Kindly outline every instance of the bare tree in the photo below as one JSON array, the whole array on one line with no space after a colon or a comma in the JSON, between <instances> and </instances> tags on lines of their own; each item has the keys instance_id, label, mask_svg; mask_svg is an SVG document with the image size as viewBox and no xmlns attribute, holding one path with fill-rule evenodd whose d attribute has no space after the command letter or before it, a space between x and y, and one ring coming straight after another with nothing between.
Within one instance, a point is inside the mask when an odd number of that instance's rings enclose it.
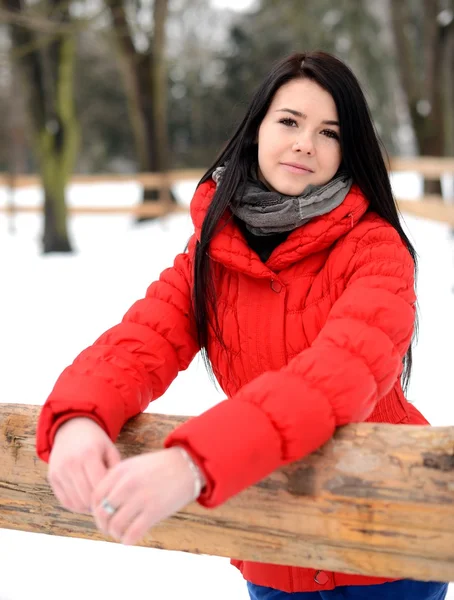
<instances>
[{"instance_id":1,"label":"bare tree","mask_svg":"<svg viewBox=\"0 0 454 600\"><path fill-rule=\"evenodd\" d=\"M169 167L169 145L167 111L167 70L165 52L165 30L168 8L168 0L154 0L153 9L146 3L140 0L134 4L126 0L106 0L110 9L128 101L131 122L134 134L139 171L165 173ZM171 196L168 186L164 189L144 189L144 202L161 199L168 200ZM146 22L145 26L139 25L139 21Z\"/></svg>"},{"instance_id":2,"label":"bare tree","mask_svg":"<svg viewBox=\"0 0 454 600\"><path fill-rule=\"evenodd\" d=\"M403 89L407 98L409 113L421 155L440 156L453 152L454 136L453 111L454 83L454 0L390 0L392 21L399 71ZM425 180L424 192L428 194L441 194L441 185L439 180Z\"/></svg>"},{"instance_id":3,"label":"bare tree","mask_svg":"<svg viewBox=\"0 0 454 600\"><path fill-rule=\"evenodd\" d=\"M69 27L64 27L70 23L68 4L67 0L47 0L46 9L48 13L45 23L58 25L52 33L41 31L39 27L33 30L33 20L28 14L23 22L19 19L11 19L12 56L14 68L18 68L27 97L29 119L32 131L33 143L40 171L45 198L44 213L43 252L71 252L71 248L67 227L67 211L65 199L66 186L73 169L78 145L78 137L73 98L73 72L75 57L75 43L74 34ZM4 6L14 17L23 16L27 12L23 0L2 0Z\"/></svg>"}]
</instances>

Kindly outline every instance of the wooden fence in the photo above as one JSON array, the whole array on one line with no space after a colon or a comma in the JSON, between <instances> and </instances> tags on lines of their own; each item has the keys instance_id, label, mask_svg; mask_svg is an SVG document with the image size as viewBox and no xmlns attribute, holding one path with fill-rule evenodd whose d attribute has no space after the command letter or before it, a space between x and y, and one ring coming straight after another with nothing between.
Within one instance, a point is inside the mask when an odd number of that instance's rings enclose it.
<instances>
[{"instance_id":1,"label":"wooden fence","mask_svg":"<svg viewBox=\"0 0 454 600\"><path fill-rule=\"evenodd\" d=\"M234 497L217 509L204 509L195 503L159 525L140 543L144 546L229 557L253 561L309 567L316 569L368 575L425 580L454 581L454 427L441 427L371 424L363 423L339 428L333 439L317 452L278 471ZM105 539L95 527L91 517L70 513L59 506L46 481L46 465L35 456L35 425L41 407L0 403L0 527L25 531L98 540ZM163 440L170 431L185 421L186 417L145 414L130 421L120 435L118 446L123 457L162 448Z\"/></svg>"},{"instance_id":2,"label":"wooden fence","mask_svg":"<svg viewBox=\"0 0 454 600\"><path fill-rule=\"evenodd\" d=\"M165 189L182 180L189 180L198 181L204 173L199 169L187 169L158 173L118 174L74 175L71 179L71 183L78 184L110 183L134 181L146 188L158 188ZM93 215L114 214L130 214L136 216L160 217L175 212L187 212L187 207L161 202L127 206L111 206L89 205L73 207L69 207L68 212L72 215L89 214ZM402 198L397 199L400 210L404 213L411 214L441 222L447 223L454 227L454 198L452 203L443 202L441 196L423 196L415 200L409 200ZM454 158L444 157L425 157L407 158L397 157L390 160L390 171L395 172L416 172L427 178L437 178L445 174L454 175ZM30 186L36 186L40 185L39 177L35 175L19 175L13 178L5 174L0 174L0 186L7 186L12 190ZM22 206L14 203L7 206L0 206L0 212L6 212L12 214L42 211L42 206Z\"/></svg>"}]
</instances>

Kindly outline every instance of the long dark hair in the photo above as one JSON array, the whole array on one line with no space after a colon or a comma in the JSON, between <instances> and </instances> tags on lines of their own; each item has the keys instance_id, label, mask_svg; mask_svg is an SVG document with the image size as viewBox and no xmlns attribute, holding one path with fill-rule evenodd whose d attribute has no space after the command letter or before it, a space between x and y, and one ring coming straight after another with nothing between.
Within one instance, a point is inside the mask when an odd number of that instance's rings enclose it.
<instances>
[{"instance_id":1,"label":"long dark hair","mask_svg":"<svg viewBox=\"0 0 454 600\"><path fill-rule=\"evenodd\" d=\"M243 190L251 167L257 160L256 138L259 127L267 112L275 94L280 87L293 79L308 78L330 93L336 105L340 127L340 142L342 154L342 169L348 172L370 203L370 208L394 227L413 258L416 272L416 252L401 225L397 208L381 149L382 144L374 128L365 96L356 77L344 63L332 55L322 52L294 53L277 63L257 89L243 119L219 156L200 180L199 184L210 179L215 168L226 164L221 186L217 188L204 220L200 237L195 250L193 300L195 317L202 354L210 374L213 375L208 354L209 329L211 328L220 343L224 346L217 317L215 292L208 252L210 241L217 232L220 220L229 206L237 190ZM412 359L412 349L411 344L404 359L402 378L403 389L407 387L411 371Z\"/></svg>"}]
</instances>

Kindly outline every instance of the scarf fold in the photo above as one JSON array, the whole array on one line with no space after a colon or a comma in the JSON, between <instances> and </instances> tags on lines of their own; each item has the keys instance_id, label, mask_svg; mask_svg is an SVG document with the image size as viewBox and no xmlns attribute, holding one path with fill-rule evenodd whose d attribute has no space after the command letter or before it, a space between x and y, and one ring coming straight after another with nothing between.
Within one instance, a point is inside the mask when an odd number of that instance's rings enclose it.
<instances>
[{"instance_id":1,"label":"scarf fold","mask_svg":"<svg viewBox=\"0 0 454 600\"><path fill-rule=\"evenodd\" d=\"M309 184L299 196L291 196L283 195L266 187L264 183L252 176L248 179L244 193L237 191L230 207L233 214L243 221L246 227L252 234L264 236L291 231L306 223L315 217L329 213L343 202L352 185L352 179L345 173L340 173L327 183L319 186ZM219 187L226 167L222 166L214 170L212 177Z\"/></svg>"}]
</instances>

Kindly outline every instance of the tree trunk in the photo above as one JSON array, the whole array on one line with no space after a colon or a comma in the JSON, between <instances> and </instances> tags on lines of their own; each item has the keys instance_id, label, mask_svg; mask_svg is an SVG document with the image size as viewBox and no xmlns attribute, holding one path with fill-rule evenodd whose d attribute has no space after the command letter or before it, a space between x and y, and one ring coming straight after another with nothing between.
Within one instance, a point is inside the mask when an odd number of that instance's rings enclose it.
<instances>
[{"instance_id":1,"label":"tree trunk","mask_svg":"<svg viewBox=\"0 0 454 600\"><path fill-rule=\"evenodd\" d=\"M15 216L15 192L17 181L17 177L21 174L26 172L26 157L27 151L22 108L20 101L21 97L20 86L17 75L17 70L13 69L11 73L9 103L8 117L9 117L8 139L9 143L8 164L9 181L8 198L8 209L9 214L8 229L10 233L16 233Z\"/></svg>"},{"instance_id":2,"label":"tree trunk","mask_svg":"<svg viewBox=\"0 0 454 600\"><path fill-rule=\"evenodd\" d=\"M451 0L451 20L444 30L443 57L442 56L443 68L441 85L442 85L444 121L446 135L445 136L445 154L448 156L454 156L454 62L454 0Z\"/></svg>"},{"instance_id":3,"label":"tree trunk","mask_svg":"<svg viewBox=\"0 0 454 600\"><path fill-rule=\"evenodd\" d=\"M165 52L165 27L167 18L168 4L168 0L154 0L154 33L152 43L152 86L153 98L152 102L153 118L155 125L155 144L156 158L159 169L164 174L168 171L169 165L169 143L167 109L168 100L167 95L168 86L166 81L168 76ZM162 188L161 200L167 203L171 201L169 185Z\"/></svg>"},{"instance_id":4,"label":"tree trunk","mask_svg":"<svg viewBox=\"0 0 454 600\"><path fill-rule=\"evenodd\" d=\"M421 45L415 34L411 40L412 20L409 13L409 5L407 0L390 2L394 38L396 43L398 65L403 89L407 98L411 120L417 141L420 155L431 156L443 156L445 152L445 125L446 113L444 109L443 90L443 57L445 53L446 37L445 28L440 25L437 20L439 10L437 0L423 0L423 12L421 26ZM424 179L424 193L441 195L441 180Z\"/></svg>"},{"instance_id":5,"label":"tree trunk","mask_svg":"<svg viewBox=\"0 0 454 600\"><path fill-rule=\"evenodd\" d=\"M131 29L127 19L124 0L111 0L109 4L119 55L119 62L124 79L131 122L134 135L139 170L143 172L156 172L165 174L169 167L169 144L167 110L167 73L165 55L165 28L168 0L154 0L154 33L147 50L141 53L135 48ZM162 188L144 188L143 201L176 201L168 184Z\"/></svg>"},{"instance_id":6,"label":"tree trunk","mask_svg":"<svg viewBox=\"0 0 454 600\"><path fill-rule=\"evenodd\" d=\"M66 186L73 169L78 145L78 136L73 97L73 72L75 56L75 42L71 34L62 33L52 41L43 46L38 34L26 28L12 25L13 55L27 45L28 51L23 53L17 63L27 92L28 110L33 131L34 150L37 156L44 192L44 228L42 241L44 252L72 252L67 229L67 213L65 197ZM63 7L63 0L52 0L52 7L60 9L53 12L59 19L67 22L69 18L66 3ZM23 10L22 0L3 0L4 6L10 10L19 11Z\"/></svg>"},{"instance_id":7,"label":"tree trunk","mask_svg":"<svg viewBox=\"0 0 454 600\"><path fill-rule=\"evenodd\" d=\"M442 66L443 48L442 31L437 23L438 7L438 0L424 0L423 46L424 60L424 87L430 112L427 116L423 115L416 123L416 134L419 144L421 154L427 156L444 156L444 118L442 88ZM424 194L431 194L442 195L440 179L433 180L425 178L424 187Z\"/></svg>"},{"instance_id":8,"label":"tree trunk","mask_svg":"<svg viewBox=\"0 0 454 600\"><path fill-rule=\"evenodd\" d=\"M37 144L41 169L45 190L45 223L43 241L44 252L71 252L71 246L68 238L67 225L67 209L65 199L66 186L72 172L76 158L79 136L74 112L73 91L73 72L75 56L75 40L71 37L66 36L58 39L49 50L49 66L55 77L52 82L55 87L54 91L53 116L42 125L37 137Z\"/></svg>"}]
</instances>

